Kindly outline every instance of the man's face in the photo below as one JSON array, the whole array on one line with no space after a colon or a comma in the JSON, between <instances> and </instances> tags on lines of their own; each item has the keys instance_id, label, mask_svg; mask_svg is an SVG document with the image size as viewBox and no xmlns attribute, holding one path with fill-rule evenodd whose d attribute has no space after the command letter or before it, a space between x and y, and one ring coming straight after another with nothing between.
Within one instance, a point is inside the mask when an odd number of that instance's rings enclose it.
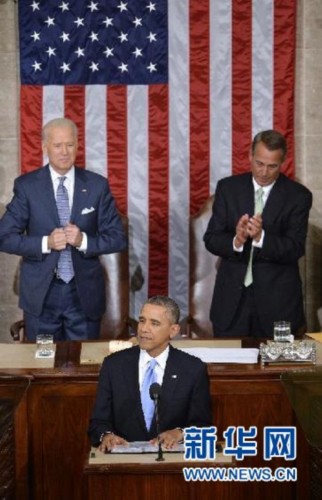
<instances>
[{"instance_id":1,"label":"man's face","mask_svg":"<svg viewBox=\"0 0 322 500\"><path fill-rule=\"evenodd\" d=\"M49 162L55 171L61 175L66 174L74 164L75 162L77 151L77 139L74 134L74 129L70 126L54 126L49 128L46 132L45 140L43 142L43 151L48 157Z\"/></svg>"},{"instance_id":2,"label":"man's face","mask_svg":"<svg viewBox=\"0 0 322 500\"><path fill-rule=\"evenodd\" d=\"M172 324L168 316L166 308L162 306L149 304L145 304L142 309L139 317L138 332L137 338L141 349L146 350L150 356L155 357L159 355L167 346L171 338L178 334L180 329L179 325L175 324Z\"/></svg>"},{"instance_id":3,"label":"man's face","mask_svg":"<svg viewBox=\"0 0 322 500\"><path fill-rule=\"evenodd\" d=\"M255 148L254 154L250 153L250 157L251 169L253 176L257 183L261 186L267 186L271 184L278 178L283 160L283 155L280 149L271 151L267 149L263 142L259 142Z\"/></svg>"}]
</instances>

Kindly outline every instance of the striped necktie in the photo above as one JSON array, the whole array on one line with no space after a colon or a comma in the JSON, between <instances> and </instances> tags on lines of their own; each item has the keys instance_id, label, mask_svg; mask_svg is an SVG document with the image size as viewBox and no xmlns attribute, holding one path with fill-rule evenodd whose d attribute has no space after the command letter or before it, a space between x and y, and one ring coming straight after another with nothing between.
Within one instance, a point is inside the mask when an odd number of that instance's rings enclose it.
<instances>
[{"instance_id":1,"label":"striped necktie","mask_svg":"<svg viewBox=\"0 0 322 500\"><path fill-rule=\"evenodd\" d=\"M61 176L63 177L59 177L59 183L56 194L56 203L61 226L64 227L68 224L70 217L70 210L68 194L66 187L64 186L65 176ZM70 245L60 252L59 258L57 266L57 273L60 279L67 283L69 283L74 276L74 272L73 268Z\"/></svg>"},{"instance_id":2,"label":"striped necktie","mask_svg":"<svg viewBox=\"0 0 322 500\"><path fill-rule=\"evenodd\" d=\"M247 287L249 286L253 283L252 264L254 247L252 245L251 249L246 273L244 280L244 286ZM260 188L256 191L255 196L255 214L261 214L263 210L264 206L264 202L263 198L264 192L263 188Z\"/></svg>"},{"instance_id":3,"label":"striped necktie","mask_svg":"<svg viewBox=\"0 0 322 500\"><path fill-rule=\"evenodd\" d=\"M149 365L145 373L141 389L141 402L147 429L149 431L153 417L154 411L154 401L151 399L149 390L152 383L156 382L156 378L155 367L158 363L154 358L149 363Z\"/></svg>"}]
</instances>

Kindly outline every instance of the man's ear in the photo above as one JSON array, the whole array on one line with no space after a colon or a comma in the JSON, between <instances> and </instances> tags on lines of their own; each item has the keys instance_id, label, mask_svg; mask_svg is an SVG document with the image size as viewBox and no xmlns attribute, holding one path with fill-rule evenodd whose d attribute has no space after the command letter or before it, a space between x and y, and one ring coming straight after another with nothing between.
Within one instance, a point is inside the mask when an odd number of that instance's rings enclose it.
<instances>
[{"instance_id":1,"label":"man's ear","mask_svg":"<svg viewBox=\"0 0 322 500\"><path fill-rule=\"evenodd\" d=\"M176 336L180 333L180 325L178 324L172 324L170 328L170 339L174 338Z\"/></svg>"}]
</instances>

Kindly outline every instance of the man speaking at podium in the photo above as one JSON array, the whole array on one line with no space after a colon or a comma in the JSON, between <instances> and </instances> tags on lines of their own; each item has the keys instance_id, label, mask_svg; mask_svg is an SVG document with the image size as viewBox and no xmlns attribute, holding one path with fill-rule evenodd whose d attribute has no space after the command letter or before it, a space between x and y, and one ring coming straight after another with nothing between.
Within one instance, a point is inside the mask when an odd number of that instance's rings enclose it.
<instances>
[{"instance_id":1,"label":"man speaking at podium","mask_svg":"<svg viewBox=\"0 0 322 500\"><path fill-rule=\"evenodd\" d=\"M159 419L160 433L159 438L164 448L170 449L183 439L183 428L190 426L204 427L212 424L209 384L206 366L201 360L169 345L171 339L177 335L180 329L179 322L180 311L177 305L171 298L164 296L156 296L147 300L140 313L137 338L139 345L113 354L104 359L100 373L96 399L88 431L92 444L100 447L100 451L108 451L116 445L134 441L153 441L156 445L158 436L153 402L149 393L152 383L160 384Z\"/></svg>"}]
</instances>

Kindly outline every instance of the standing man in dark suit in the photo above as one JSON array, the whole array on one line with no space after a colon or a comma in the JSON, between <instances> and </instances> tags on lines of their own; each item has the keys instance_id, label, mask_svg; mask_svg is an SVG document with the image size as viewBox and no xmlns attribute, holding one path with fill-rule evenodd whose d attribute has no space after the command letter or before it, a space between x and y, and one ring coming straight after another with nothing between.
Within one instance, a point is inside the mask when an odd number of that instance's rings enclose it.
<instances>
[{"instance_id":1,"label":"standing man in dark suit","mask_svg":"<svg viewBox=\"0 0 322 500\"><path fill-rule=\"evenodd\" d=\"M251 172L226 178L218 182L213 209L213 213L204 236L206 248L212 253L221 257L210 313L215 336L248 336L269 338L273 336L273 322L280 320L290 321L293 335L299 335L305 332L305 321L301 282L298 265L299 258L304 255L308 224L309 213L312 203L312 195L310 191L298 183L289 179L280 171L287 152L287 144L283 135L273 130L258 132L254 138L250 153Z\"/></svg>"},{"instance_id":2,"label":"standing man in dark suit","mask_svg":"<svg viewBox=\"0 0 322 500\"><path fill-rule=\"evenodd\" d=\"M105 358L100 373L96 401L89 427L89 435L94 446L99 446L102 451L110 450L113 446L131 441L139 441L156 440L157 434L155 417L150 424L145 421L144 408L144 395L145 378L152 362L156 365L154 369L155 381L161 385L160 402L160 439L165 448L171 448L184 438L182 428L189 426L212 426L209 384L206 366L201 360L169 345L170 340L179 333L179 307L170 297L156 296L149 299L144 305L140 313L137 338L139 345L113 354Z\"/></svg>"},{"instance_id":3,"label":"standing man in dark suit","mask_svg":"<svg viewBox=\"0 0 322 500\"><path fill-rule=\"evenodd\" d=\"M54 335L54 340L81 340L97 338L99 334L100 320L105 310L105 287L103 270L99 261L99 255L117 252L125 249L127 244L125 233L106 179L98 174L76 167L75 162L77 151L77 126L70 120L62 118L52 120L44 126L42 137L43 152L48 156L49 165L15 179L14 194L0 223L0 250L22 256L20 282L19 305L24 311L25 328L28 340L35 340L37 333L50 333Z\"/></svg>"}]
</instances>

